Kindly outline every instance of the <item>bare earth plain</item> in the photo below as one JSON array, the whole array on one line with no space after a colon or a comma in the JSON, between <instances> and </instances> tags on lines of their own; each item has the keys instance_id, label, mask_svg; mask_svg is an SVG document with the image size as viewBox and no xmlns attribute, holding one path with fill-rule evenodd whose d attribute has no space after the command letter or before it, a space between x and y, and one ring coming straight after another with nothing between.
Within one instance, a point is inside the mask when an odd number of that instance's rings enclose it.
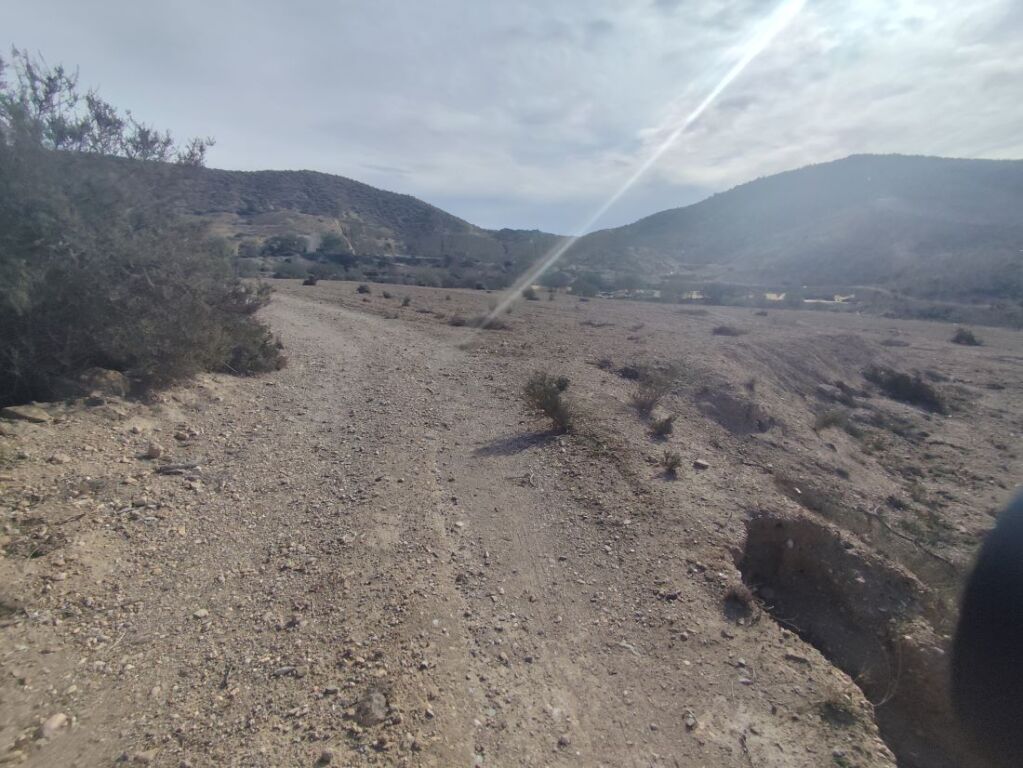
<instances>
[{"instance_id":1,"label":"bare earth plain","mask_svg":"<svg viewBox=\"0 0 1023 768\"><path fill-rule=\"evenodd\" d=\"M9 459L0 469L0 764L43 766L689 766L757 768L978 765L948 716L944 678L958 590L976 547L1023 476L1023 335L1006 329L978 329L984 346L955 346L950 325L806 311L691 308L560 296L516 303L502 330L471 327L498 297L479 292L373 285L365 296L352 283L276 281L277 294L263 315L284 342L290 365L278 374L246 379L210 375L142 402L117 398L45 405L47 422L2 421L0 443ZM567 396L580 414L575 432L559 436L525 409L519 392L531 371L568 376ZM920 375L949 405L944 415L889 398L862 375L873 363ZM648 370L670 371L672 385L652 417L676 416L673 433L658 440L631 401ZM674 479L659 464L665 451L679 452L683 463Z\"/></svg>"}]
</instances>

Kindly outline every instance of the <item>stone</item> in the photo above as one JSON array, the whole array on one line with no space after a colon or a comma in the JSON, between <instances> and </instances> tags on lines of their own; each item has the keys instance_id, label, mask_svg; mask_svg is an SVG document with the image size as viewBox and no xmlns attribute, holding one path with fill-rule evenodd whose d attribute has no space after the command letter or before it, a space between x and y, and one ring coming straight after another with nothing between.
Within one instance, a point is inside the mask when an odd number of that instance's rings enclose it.
<instances>
[{"instance_id":1,"label":"stone","mask_svg":"<svg viewBox=\"0 0 1023 768\"><path fill-rule=\"evenodd\" d=\"M48 459L49 463L57 465L62 465L70 463L72 461L71 457L66 454L60 453L56 453Z\"/></svg>"},{"instance_id":2,"label":"stone","mask_svg":"<svg viewBox=\"0 0 1023 768\"><path fill-rule=\"evenodd\" d=\"M709 469L710 465L707 461L700 459L694 460L692 465L694 469L700 470L704 470Z\"/></svg>"},{"instance_id":3,"label":"stone","mask_svg":"<svg viewBox=\"0 0 1023 768\"><path fill-rule=\"evenodd\" d=\"M27 404L29 405L18 405L10 406L0 409L0 417L14 421L25 421L38 424L51 422L51 416L42 408L36 405Z\"/></svg>"},{"instance_id":4,"label":"stone","mask_svg":"<svg viewBox=\"0 0 1023 768\"><path fill-rule=\"evenodd\" d=\"M198 609L192 613L194 618L199 619L206 619L209 615L209 611L206 609Z\"/></svg>"},{"instance_id":5,"label":"stone","mask_svg":"<svg viewBox=\"0 0 1023 768\"><path fill-rule=\"evenodd\" d=\"M68 725L69 719L67 715L63 713L56 713L47 719L40 728L40 736L45 739L50 739L59 733L62 729Z\"/></svg>"},{"instance_id":6,"label":"stone","mask_svg":"<svg viewBox=\"0 0 1023 768\"><path fill-rule=\"evenodd\" d=\"M387 718L388 704L386 696L379 689L369 689L357 703L354 712L354 718L359 725L367 727L379 724Z\"/></svg>"},{"instance_id":7,"label":"stone","mask_svg":"<svg viewBox=\"0 0 1023 768\"><path fill-rule=\"evenodd\" d=\"M156 442L150 442L147 447L146 451L143 453L143 457L147 459L158 459L163 455L164 451L161 445Z\"/></svg>"}]
</instances>

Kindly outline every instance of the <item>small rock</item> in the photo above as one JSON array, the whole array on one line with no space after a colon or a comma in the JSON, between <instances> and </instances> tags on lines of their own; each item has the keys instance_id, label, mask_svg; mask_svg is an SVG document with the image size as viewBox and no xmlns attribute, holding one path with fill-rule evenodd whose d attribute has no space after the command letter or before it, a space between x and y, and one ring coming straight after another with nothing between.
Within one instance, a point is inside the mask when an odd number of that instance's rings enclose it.
<instances>
[{"instance_id":1,"label":"small rock","mask_svg":"<svg viewBox=\"0 0 1023 768\"><path fill-rule=\"evenodd\" d=\"M198 609L192 613L194 618L199 619L206 619L209 615L209 611L206 609Z\"/></svg>"},{"instance_id":2,"label":"small rock","mask_svg":"<svg viewBox=\"0 0 1023 768\"><path fill-rule=\"evenodd\" d=\"M132 755L131 762L137 765L150 765L155 761L157 754L157 749L152 749L150 750L136 752Z\"/></svg>"},{"instance_id":3,"label":"small rock","mask_svg":"<svg viewBox=\"0 0 1023 768\"><path fill-rule=\"evenodd\" d=\"M694 469L700 470L704 470L709 469L710 465L707 461L700 459L694 460L692 465Z\"/></svg>"},{"instance_id":4,"label":"small rock","mask_svg":"<svg viewBox=\"0 0 1023 768\"><path fill-rule=\"evenodd\" d=\"M685 725L688 730L692 730L696 727L698 723L695 715L691 712L687 712L685 716L684 721Z\"/></svg>"},{"instance_id":5,"label":"small rock","mask_svg":"<svg viewBox=\"0 0 1023 768\"><path fill-rule=\"evenodd\" d=\"M379 689L369 689L355 706L354 717L359 725L367 727L379 724L387 718L388 704L386 696Z\"/></svg>"},{"instance_id":6,"label":"small rock","mask_svg":"<svg viewBox=\"0 0 1023 768\"><path fill-rule=\"evenodd\" d=\"M318 765L329 765L334 761L335 753L333 749L329 748L322 750L317 762Z\"/></svg>"},{"instance_id":7,"label":"small rock","mask_svg":"<svg viewBox=\"0 0 1023 768\"><path fill-rule=\"evenodd\" d=\"M559 748L565 749L571 746L571 738L567 735L561 735L559 738L557 743Z\"/></svg>"},{"instance_id":8,"label":"small rock","mask_svg":"<svg viewBox=\"0 0 1023 768\"><path fill-rule=\"evenodd\" d=\"M68 725L69 719L65 713L56 713L48 718L42 725L40 729L40 736L45 739L49 739L55 736L63 728Z\"/></svg>"},{"instance_id":9,"label":"small rock","mask_svg":"<svg viewBox=\"0 0 1023 768\"><path fill-rule=\"evenodd\" d=\"M155 442L150 442L147 447L146 451L143 453L143 457L147 459L158 459L164 454L164 450L160 444Z\"/></svg>"},{"instance_id":10,"label":"small rock","mask_svg":"<svg viewBox=\"0 0 1023 768\"><path fill-rule=\"evenodd\" d=\"M34 405L15 405L0 409L0 417L15 421L19 420L34 423L46 423L51 421L51 416L41 407Z\"/></svg>"},{"instance_id":11,"label":"small rock","mask_svg":"<svg viewBox=\"0 0 1023 768\"><path fill-rule=\"evenodd\" d=\"M49 463L57 465L63 465L71 462L72 459L66 454L61 453L57 453L53 455L48 459Z\"/></svg>"}]
</instances>

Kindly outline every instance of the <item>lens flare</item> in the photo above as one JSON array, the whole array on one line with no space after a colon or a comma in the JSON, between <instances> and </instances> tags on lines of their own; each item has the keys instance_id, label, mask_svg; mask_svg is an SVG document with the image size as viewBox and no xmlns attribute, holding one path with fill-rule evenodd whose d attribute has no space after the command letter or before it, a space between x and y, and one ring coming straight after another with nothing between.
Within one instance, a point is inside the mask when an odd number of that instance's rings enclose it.
<instances>
[{"instance_id":1,"label":"lens flare","mask_svg":"<svg viewBox=\"0 0 1023 768\"><path fill-rule=\"evenodd\" d=\"M573 234L563 240L515 282L495 309L488 315L483 324L487 324L510 307L520 296L523 290L532 284L562 258L601 218L618 201L642 178L748 66L795 18L805 6L807 0L785 0L761 24L743 48L741 54L724 75L700 102L636 168L632 173L604 203L597 208L586 222Z\"/></svg>"}]
</instances>

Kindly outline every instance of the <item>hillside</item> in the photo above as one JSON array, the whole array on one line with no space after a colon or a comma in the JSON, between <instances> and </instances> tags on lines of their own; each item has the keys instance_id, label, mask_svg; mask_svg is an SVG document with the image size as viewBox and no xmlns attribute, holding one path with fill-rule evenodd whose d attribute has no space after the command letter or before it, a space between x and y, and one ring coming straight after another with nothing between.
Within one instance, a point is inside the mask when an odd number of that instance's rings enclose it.
<instances>
[{"instance_id":1,"label":"hillside","mask_svg":"<svg viewBox=\"0 0 1023 768\"><path fill-rule=\"evenodd\" d=\"M687 207L660 212L629 225L594 233L579 241L571 258L576 263L662 274L686 267L713 267L707 271L720 279L768 284L845 285L873 284L930 297L1023 297L1023 161L962 160L926 157L860 155L762 178Z\"/></svg>"},{"instance_id":2,"label":"hillside","mask_svg":"<svg viewBox=\"0 0 1023 768\"><path fill-rule=\"evenodd\" d=\"M494 231L480 228L410 195L388 192L345 177L311 171L232 171L153 163L139 163L119 158L69 154L66 161L80 171L109 175L141 194L165 203L179 213L200 218L211 225L213 232L238 241L287 234L308 235L312 245L326 232L340 234L350 254L391 255L480 260L488 262L531 260L557 240L557 236L539 232L505 229Z\"/></svg>"}]
</instances>

